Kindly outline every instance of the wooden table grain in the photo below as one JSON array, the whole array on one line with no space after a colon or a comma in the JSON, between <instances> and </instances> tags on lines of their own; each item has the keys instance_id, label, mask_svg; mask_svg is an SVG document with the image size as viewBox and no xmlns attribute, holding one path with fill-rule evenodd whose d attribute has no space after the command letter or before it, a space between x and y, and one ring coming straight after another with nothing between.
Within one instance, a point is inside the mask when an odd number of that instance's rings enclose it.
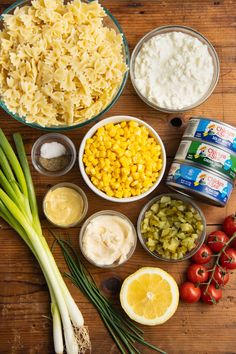
<instances>
[{"instance_id":1,"label":"wooden table grain","mask_svg":"<svg viewBox=\"0 0 236 354\"><path fill-rule=\"evenodd\" d=\"M120 23L126 35L131 50L140 38L146 33L156 27L164 25L177 24L193 27L207 37L214 45L219 55L221 66L220 80L212 96L198 108L181 116L184 123L194 114L217 118L231 124L236 125L236 11L236 0L185 0L127 1L123 0L113 1L103 0L102 4L108 8ZM34 258L16 233L0 219L0 354L53 354L53 349L48 290L41 272ZM229 285L224 289L222 301L216 306L207 306L201 303L193 305L180 304L174 317L163 325L154 327L143 327L146 339L172 354L231 354L236 352L236 272L231 277ZM173 158L180 140L184 125L178 129L170 125L170 120L172 116L158 112L147 106L138 98L129 80L125 89L117 104L104 116L123 114L136 116L148 122L158 131L166 146L168 162ZM130 204L117 204L106 201L93 194L84 183L76 164L71 172L64 177L57 178L48 178L39 174L31 167L32 175L36 189L39 206L41 209L42 199L49 187L58 182L69 181L80 185L86 192L89 202L89 215L103 209L112 209L125 213L135 224L141 207L154 195L167 190L163 183L152 195L140 201ZM89 268L99 287L105 279L115 277L122 279L143 266L158 266L170 272L179 284L183 281L188 263L168 264L153 260L138 243L135 253L127 264L112 270L102 270L89 265ZM68 284L73 296L78 303L89 327L94 354L115 354L119 352L104 326L98 314L89 301L69 282ZM0 125L11 140L12 133L19 131L23 136L29 158L32 144L43 132L19 124L1 110L0 115ZM209 206L199 203L205 214L209 231L219 227L225 216L236 210L236 189L228 205L223 209ZM78 149L82 138L90 126L67 133ZM48 230L50 226L40 210L42 223L48 242L52 245L52 238ZM78 251L78 228L67 230L75 247ZM57 247L54 252L57 263L62 271L66 269L63 258ZM0 0L0 11L9 5L8 0ZM142 354L152 353L147 348L139 348Z\"/></svg>"}]
</instances>

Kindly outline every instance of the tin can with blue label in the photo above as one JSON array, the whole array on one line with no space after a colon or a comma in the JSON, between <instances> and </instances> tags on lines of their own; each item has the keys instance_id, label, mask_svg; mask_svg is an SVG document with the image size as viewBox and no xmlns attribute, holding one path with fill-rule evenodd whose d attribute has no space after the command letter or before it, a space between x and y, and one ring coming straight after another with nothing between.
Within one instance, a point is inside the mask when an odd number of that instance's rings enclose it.
<instances>
[{"instance_id":1,"label":"tin can with blue label","mask_svg":"<svg viewBox=\"0 0 236 354\"><path fill-rule=\"evenodd\" d=\"M236 128L230 125L224 123L220 121L209 118L197 117L192 117L189 121L188 125L184 133L183 138L192 138L199 139L205 142L209 142L216 145L217 147L221 147L228 150L231 154L236 154Z\"/></svg>"},{"instance_id":2,"label":"tin can with blue label","mask_svg":"<svg viewBox=\"0 0 236 354\"><path fill-rule=\"evenodd\" d=\"M167 177L166 184L173 189L183 194L197 198L204 202L218 206L224 207L228 201L230 197L231 193L233 189L233 182L211 171L193 163L189 162L188 163L175 160L172 164L169 172Z\"/></svg>"}]
</instances>

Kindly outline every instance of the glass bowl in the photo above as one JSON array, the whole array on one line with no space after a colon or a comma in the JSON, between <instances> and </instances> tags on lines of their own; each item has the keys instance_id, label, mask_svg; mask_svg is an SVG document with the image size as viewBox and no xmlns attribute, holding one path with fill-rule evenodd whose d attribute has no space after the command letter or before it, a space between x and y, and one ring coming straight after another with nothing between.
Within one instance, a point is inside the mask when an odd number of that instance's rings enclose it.
<instances>
[{"instance_id":1,"label":"glass bowl","mask_svg":"<svg viewBox=\"0 0 236 354\"><path fill-rule=\"evenodd\" d=\"M45 127L40 125L36 123L29 123L25 121L24 117L20 117L19 115L12 112L7 108L4 102L0 99L0 107L7 113L12 117L21 123L34 128L47 131L64 131L71 130L82 127L89 124L94 121L99 119L103 114L110 110L119 98L125 86L128 77L130 58L129 50L127 41L123 31L121 27L116 19L107 9L103 7L104 10L107 16L105 17L103 22L105 26L114 29L116 33L120 33L122 35L123 43L123 57L128 69L124 75L123 79L120 86L117 91L114 95L110 103L100 112L96 115L86 120L76 124L72 125L51 126ZM1 31L3 19L2 15L7 14L12 14L17 7L21 7L27 4L31 4L31 0L20 0L15 2L1 13L0 18L0 29ZM91 2L88 0L83 0L83 2ZM70 0L65 0L66 3Z\"/></svg>"},{"instance_id":2,"label":"glass bowl","mask_svg":"<svg viewBox=\"0 0 236 354\"><path fill-rule=\"evenodd\" d=\"M67 182L61 182L63 183L59 183L50 188L46 194L45 195L43 201L43 211L45 216L50 223L57 227L64 228L64 229L74 227L80 224L84 219L87 213L88 209L88 202L87 197L85 193L80 187L75 184ZM79 220L71 224L67 225L62 225L54 223L48 216L46 212L46 198L49 192L62 187L67 187L75 190L79 193L82 198L83 202L83 210L81 216Z\"/></svg>"},{"instance_id":3,"label":"glass bowl","mask_svg":"<svg viewBox=\"0 0 236 354\"><path fill-rule=\"evenodd\" d=\"M166 194L162 194L155 197L146 204L141 211L138 218L137 225L137 233L141 244L146 251L156 259L172 263L180 262L190 258L195 254L204 242L206 235L206 222L205 217L202 211L194 201L189 198L183 196L179 194L171 193L164 193ZM186 252L185 256L179 259L168 259L164 257L163 257L156 252L154 252L150 251L146 245L144 237L142 236L141 229L141 224L145 214L156 201L160 200L163 196L168 196L174 199L183 201L184 202L191 205L196 210L197 210L201 217L203 225L203 230L201 234L197 240L195 241L196 243L196 247L187 253Z\"/></svg>"},{"instance_id":4,"label":"glass bowl","mask_svg":"<svg viewBox=\"0 0 236 354\"><path fill-rule=\"evenodd\" d=\"M91 190L99 196L103 198L112 202L122 203L133 202L141 199L152 193L160 183L163 177L165 171L166 165L166 154L164 145L160 137L156 131L148 124L144 121L140 119L134 117L128 116L114 116L112 117L106 118L94 125L86 134L81 142L78 157L80 171L85 182ZM90 138L94 135L98 128L113 122L115 124L123 121L134 121L141 125L145 126L149 131L151 136L157 141L161 148L162 164L162 168L159 172L159 176L153 185L145 192L139 195L125 198L120 198L108 196L107 194L99 189L92 183L85 170L85 167L83 162L83 158L86 142Z\"/></svg>"},{"instance_id":5,"label":"glass bowl","mask_svg":"<svg viewBox=\"0 0 236 354\"><path fill-rule=\"evenodd\" d=\"M211 94L215 88L217 84L219 77L220 69L220 65L218 56L212 44L201 34L195 30L189 27L175 25L177 26L165 26L159 27L146 34L137 44L134 49L131 56L130 67L130 73L131 81L136 92L143 101L148 105L157 110L167 113L179 113L187 111L192 109L202 104ZM144 43L153 37L157 35L173 32L177 32L175 31L184 33L196 38L208 47L208 51L212 58L214 70L212 81L210 86L206 93L201 97L198 101L191 105L180 109L170 109L156 105L152 102L142 95L137 86L135 80L135 64L136 58Z\"/></svg>"},{"instance_id":6,"label":"glass bowl","mask_svg":"<svg viewBox=\"0 0 236 354\"><path fill-rule=\"evenodd\" d=\"M45 134L36 140L32 148L31 153L31 157L34 168L40 173L47 176L56 176L60 176L64 175L70 171L74 165L76 158L76 149L72 141L66 136L62 134L56 133L48 133L50 134ZM40 152L41 148L44 143L49 143L52 142L56 142L62 144L66 149L66 155L68 158L68 164L62 169L58 171L50 171L46 169L41 165L40 160Z\"/></svg>"},{"instance_id":7,"label":"glass bowl","mask_svg":"<svg viewBox=\"0 0 236 354\"><path fill-rule=\"evenodd\" d=\"M118 212L111 210L104 210L95 213L88 218L84 223L81 228L79 236L79 241L80 249L82 253L86 260L87 260L92 264L100 268L112 268L117 267L124 264L125 263L130 259L134 252L136 247L137 241L137 234L134 226L132 222L124 215ZM113 263L109 265L100 265L96 263L86 255L83 249L83 239L84 233L87 227L91 220L100 215L106 215L117 216L123 219L128 222L128 223L131 227L133 234L134 238L134 242L129 252L123 262L120 263L116 261Z\"/></svg>"}]
</instances>

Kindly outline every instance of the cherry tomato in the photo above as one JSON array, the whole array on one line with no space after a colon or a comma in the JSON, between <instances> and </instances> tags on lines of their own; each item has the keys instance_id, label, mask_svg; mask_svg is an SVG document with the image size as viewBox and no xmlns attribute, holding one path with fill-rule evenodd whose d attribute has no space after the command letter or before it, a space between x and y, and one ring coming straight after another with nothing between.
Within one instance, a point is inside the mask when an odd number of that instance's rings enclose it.
<instances>
[{"instance_id":1,"label":"cherry tomato","mask_svg":"<svg viewBox=\"0 0 236 354\"><path fill-rule=\"evenodd\" d=\"M220 260L221 265L227 269L236 269L236 251L232 248L227 248L224 253L221 255Z\"/></svg>"},{"instance_id":2,"label":"cherry tomato","mask_svg":"<svg viewBox=\"0 0 236 354\"><path fill-rule=\"evenodd\" d=\"M212 305L216 303L221 299L222 295L222 289L220 288L216 288L215 285L211 284L210 284L207 290L206 292L206 290L207 286L203 286L201 290L201 297L202 301L206 303L207 304Z\"/></svg>"},{"instance_id":3,"label":"cherry tomato","mask_svg":"<svg viewBox=\"0 0 236 354\"><path fill-rule=\"evenodd\" d=\"M193 255L192 260L197 263L199 264L203 264L207 263L211 260L212 252L210 248L204 243L197 252Z\"/></svg>"},{"instance_id":4,"label":"cherry tomato","mask_svg":"<svg viewBox=\"0 0 236 354\"><path fill-rule=\"evenodd\" d=\"M194 264L190 265L187 271L187 276L189 281L195 283L202 283L207 281L209 276L209 274L206 267L200 264Z\"/></svg>"},{"instance_id":5,"label":"cherry tomato","mask_svg":"<svg viewBox=\"0 0 236 354\"><path fill-rule=\"evenodd\" d=\"M236 251L236 239L235 237L231 243L230 242L230 247L234 248Z\"/></svg>"},{"instance_id":6,"label":"cherry tomato","mask_svg":"<svg viewBox=\"0 0 236 354\"><path fill-rule=\"evenodd\" d=\"M218 253L222 249L229 239L226 234L222 231L217 230L217 231L212 232L208 237L207 243L209 247L210 247L212 251Z\"/></svg>"},{"instance_id":7,"label":"cherry tomato","mask_svg":"<svg viewBox=\"0 0 236 354\"><path fill-rule=\"evenodd\" d=\"M187 303L193 303L198 302L201 296L201 291L199 287L198 287L194 284L190 282L184 282L180 287L180 296L183 301Z\"/></svg>"},{"instance_id":8,"label":"cherry tomato","mask_svg":"<svg viewBox=\"0 0 236 354\"><path fill-rule=\"evenodd\" d=\"M229 282L229 274L226 268L221 268L223 267L216 266L213 277L212 284L220 286L222 286Z\"/></svg>"},{"instance_id":9,"label":"cherry tomato","mask_svg":"<svg viewBox=\"0 0 236 354\"><path fill-rule=\"evenodd\" d=\"M223 229L228 236L231 237L234 233L235 231L236 233L236 213L226 217L223 223Z\"/></svg>"}]
</instances>

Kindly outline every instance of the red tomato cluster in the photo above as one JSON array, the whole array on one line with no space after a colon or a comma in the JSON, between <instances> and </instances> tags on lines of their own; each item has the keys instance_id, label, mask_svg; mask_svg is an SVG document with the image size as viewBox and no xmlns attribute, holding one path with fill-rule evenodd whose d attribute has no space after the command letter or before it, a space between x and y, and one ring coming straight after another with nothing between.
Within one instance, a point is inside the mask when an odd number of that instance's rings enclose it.
<instances>
[{"instance_id":1,"label":"red tomato cluster","mask_svg":"<svg viewBox=\"0 0 236 354\"><path fill-rule=\"evenodd\" d=\"M229 282L229 271L235 269L236 269L236 237L230 243L230 239L236 232L236 215L232 215L225 218L223 225L223 231L215 231L209 234L207 240L194 255L191 259L194 263L189 266L187 270L187 281L180 286L180 296L183 301L189 303L193 303L197 302L201 299L204 303L212 305L220 300L222 296L222 287ZM205 266L212 260L215 259L214 265L210 269Z\"/></svg>"}]
</instances>

